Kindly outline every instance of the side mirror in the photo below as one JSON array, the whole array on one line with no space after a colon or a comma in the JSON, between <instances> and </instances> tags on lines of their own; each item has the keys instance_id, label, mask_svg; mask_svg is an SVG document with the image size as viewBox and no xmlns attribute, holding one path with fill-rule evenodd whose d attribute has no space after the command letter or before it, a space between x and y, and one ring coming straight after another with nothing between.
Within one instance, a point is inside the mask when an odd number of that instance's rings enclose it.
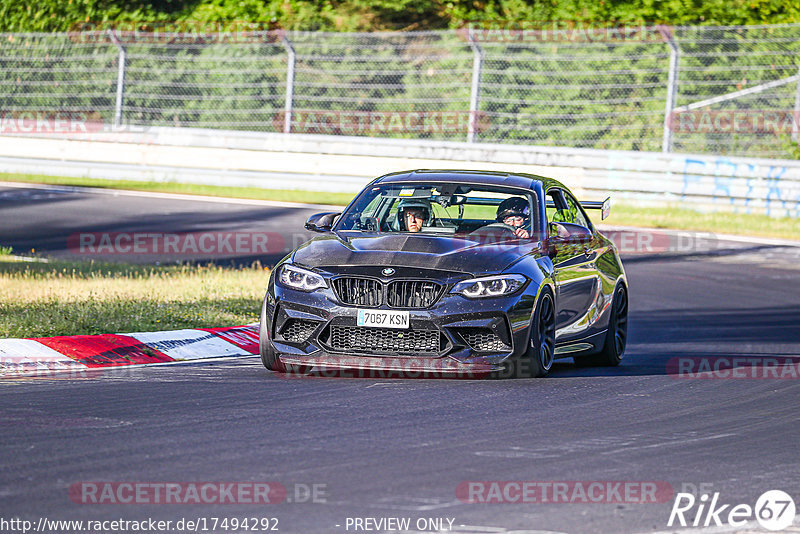
<instances>
[{"instance_id":1,"label":"side mirror","mask_svg":"<svg viewBox=\"0 0 800 534\"><path fill-rule=\"evenodd\" d=\"M315 214L309 217L305 224L305 228L311 231L318 232L329 232L332 227L334 219L342 213L340 212L326 212Z\"/></svg>"},{"instance_id":2,"label":"side mirror","mask_svg":"<svg viewBox=\"0 0 800 534\"><path fill-rule=\"evenodd\" d=\"M556 222L550 222L548 225L547 251L550 258L554 258L557 253L557 247L568 240L569 232L563 224Z\"/></svg>"},{"instance_id":3,"label":"side mirror","mask_svg":"<svg viewBox=\"0 0 800 534\"><path fill-rule=\"evenodd\" d=\"M550 222L548 226L548 235L551 239L555 239L556 241L570 237L570 232L564 224L557 222Z\"/></svg>"},{"instance_id":4,"label":"side mirror","mask_svg":"<svg viewBox=\"0 0 800 534\"><path fill-rule=\"evenodd\" d=\"M548 254L552 257L558 253L558 249L565 251L570 249L564 247L571 247L577 252L583 250L590 244L592 237L592 232L588 229L578 224L570 223L551 222L548 226Z\"/></svg>"}]
</instances>

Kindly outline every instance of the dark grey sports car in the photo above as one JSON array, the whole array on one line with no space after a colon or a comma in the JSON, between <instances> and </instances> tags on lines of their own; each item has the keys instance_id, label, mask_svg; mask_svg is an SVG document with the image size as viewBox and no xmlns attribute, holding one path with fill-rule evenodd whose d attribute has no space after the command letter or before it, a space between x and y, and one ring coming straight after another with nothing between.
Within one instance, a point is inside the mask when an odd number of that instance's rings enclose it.
<instances>
[{"instance_id":1,"label":"dark grey sports car","mask_svg":"<svg viewBox=\"0 0 800 534\"><path fill-rule=\"evenodd\" d=\"M320 213L309 218L305 227L323 234L295 249L272 270L261 312L260 351L263 364L273 371L302 373L332 369L397 372L397 376L469 376L500 375L541 377L548 373L555 359L573 357L578 365L618 365L625 349L628 305L626 277L615 246L595 228L584 210L601 208L605 219L609 202L579 202L559 181L535 175L479 171L421 170L387 174L372 181L342 213Z\"/></svg>"}]
</instances>

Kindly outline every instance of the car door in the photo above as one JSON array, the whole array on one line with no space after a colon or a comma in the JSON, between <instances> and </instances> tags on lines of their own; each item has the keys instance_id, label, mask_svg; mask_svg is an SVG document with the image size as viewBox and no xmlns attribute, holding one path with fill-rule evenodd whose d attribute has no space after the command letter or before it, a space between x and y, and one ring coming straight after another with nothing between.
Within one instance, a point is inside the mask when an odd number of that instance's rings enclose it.
<instances>
[{"instance_id":1,"label":"car door","mask_svg":"<svg viewBox=\"0 0 800 534\"><path fill-rule=\"evenodd\" d=\"M553 187L546 192L548 227L551 222L561 223L570 228L573 236L565 241L552 240L552 253L556 294L557 318L556 316L557 341L561 342L579 339L589 334L589 328L596 313L594 307L600 286L600 279L596 268L597 250L597 241L591 223L574 197L565 189Z\"/></svg>"}]
</instances>

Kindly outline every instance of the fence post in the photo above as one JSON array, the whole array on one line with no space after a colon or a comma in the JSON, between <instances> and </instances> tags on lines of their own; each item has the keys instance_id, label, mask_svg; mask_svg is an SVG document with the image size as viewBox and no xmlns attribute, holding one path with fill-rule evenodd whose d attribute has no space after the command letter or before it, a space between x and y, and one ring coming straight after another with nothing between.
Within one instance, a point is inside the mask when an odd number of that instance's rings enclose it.
<instances>
[{"instance_id":1,"label":"fence post","mask_svg":"<svg viewBox=\"0 0 800 534\"><path fill-rule=\"evenodd\" d=\"M793 121L792 133L791 140L797 143L800 136L800 126L797 121L800 121L800 69L798 69L795 99L794 105L793 116L792 123Z\"/></svg>"},{"instance_id":2,"label":"fence post","mask_svg":"<svg viewBox=\"0 0 800 534\"><path fill-rule=\"evenodd\" d=\"M293 105L293 95L296 59L296 54L291 42L288 37L284 34L281 42L288 54L287 63L286 92L285 96L284 119L284 133L291 133Z\"/></svg>"},{"instance_id":3,"label":"fence post","mask_svg":"<svg viewBox=\"0 0 800 534\"><path fill-rule=\"evenodd\" d=\"M673 37L671 28L661 26L659 30L663 38L670 48L669 69L668 76L663 135L662 146L662 152L667 153L672 152L673 144L671 124L672 114L675 107L676 98L678 90L678 71L680 50Z\"/></svg>"},{"instance_id":4,"label":"fence post","mask_svg":"<svg viewBox=\"0 0 800 534\"><path fill-rule=\"evenodd\" d=\"M113 30L107 30L112 41L117 47L119 52L117 80L114 122L114 128L120 128L122 123L123 107L125 81L126 63L126 50L117 37Z\"/></svg>"},{"instance_id":5,"label":"fence post","mask_svg":"<svg viewBox=\"0 0 800 534\"><path fill-rule=\"evenodd\" d=\"M474 38L472 26L468 27L468 41L473 52L473 66L471 88L469 117L467 142L471 143L475 142L477 131L478 114L480 93L480 82L483 58L483 51Z\"/></svg>"}]
</instances>

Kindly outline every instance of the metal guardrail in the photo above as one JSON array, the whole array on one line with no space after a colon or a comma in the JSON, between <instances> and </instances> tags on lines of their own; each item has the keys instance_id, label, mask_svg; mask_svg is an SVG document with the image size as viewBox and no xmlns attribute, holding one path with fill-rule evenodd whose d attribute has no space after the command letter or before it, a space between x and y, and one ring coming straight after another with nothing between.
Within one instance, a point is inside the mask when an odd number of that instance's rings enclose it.
<instances>
[{"instance_id":1,"label":"metal guardrail","mask_svg":"<svg viewBox=\"0 0 800 534\"><path fill-rule=\"evenodd\" d=\"M387 172L418 168L455 168L501 170L539 174L559 178L589 199L601 199L611 192L614 198L677 203L709 209L742 211L800 218L800 161L641 152L418 140L375 139L356 137L212 130L208 129L155 127L127 133L92 133L75 136L7 136L0 145L0 172L18 172L106 178L166 181L322 191L357 192L374 177Z\"/></svg>"},{"instance_id":2,"label":"metal guardrail","mask_svg":"<svg viewBox=\"0 0 800 534\"><path fill-rule=\"evenodd\" d=\"M67 111L84 113L115 127L128 125L321 134L478 143L788 158L799 158L797 120L800 115L800 24L762 26L698 27L644 27L632 32L597 35L536 30L489 28L429 32L361 33L263 32L194 36L113 31L0 35L0 113Z\"/></svg>"}]
</instances>

